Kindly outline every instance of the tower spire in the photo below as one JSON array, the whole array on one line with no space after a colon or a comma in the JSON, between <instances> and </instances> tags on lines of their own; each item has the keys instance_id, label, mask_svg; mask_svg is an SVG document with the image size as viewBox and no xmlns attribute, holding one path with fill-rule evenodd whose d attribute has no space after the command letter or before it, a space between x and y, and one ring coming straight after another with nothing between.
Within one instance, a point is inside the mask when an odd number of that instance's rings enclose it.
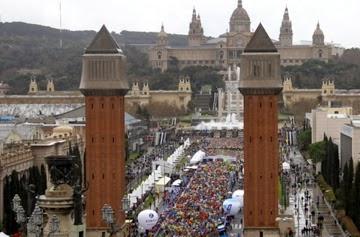
<instances>
[{"instance_id":1,"label":"tower spire","mask_svg":"<svg viewBox=\"0 0 360 237\"><path fill-rule=\"evenodd\" d=\"M195 5L193 9L192 19L193 21L196 20L196 12Z\"/></svg>"},{"instance_id":2,"label":"tower spire","mask_svg":"<svg viewBox=\"0 0 360 237\"><path fill-rule=\"evenodd\" d=\"M241 8L242 8L242 0L238 0L238 7Z\"/></svg>"}]
</instances>

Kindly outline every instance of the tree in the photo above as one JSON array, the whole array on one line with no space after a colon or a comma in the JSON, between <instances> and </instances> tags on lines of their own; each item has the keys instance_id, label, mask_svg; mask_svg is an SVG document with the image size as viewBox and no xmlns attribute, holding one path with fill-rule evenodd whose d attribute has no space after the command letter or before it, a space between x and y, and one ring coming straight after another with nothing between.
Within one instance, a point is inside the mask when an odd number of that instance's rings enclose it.
<instances>
[{"instance_id":1,"label":"tree","mask_svg":"<svg viewBox=\"0 0 360 237\"><path fill-rule=\"evenodd\" d=\"M342 187L343 191L342 192L344 196L343 195L343 199L345 206L345 210L347 214L349 211L349 205L347 195L347 193L348 195L351 187L349 184L349 169L348 162L347 162L344 167L343 172L343 176Z\"/></svg>"},{"instance_id":2,"label":"tree","mask_svg":"<svg viewBox=\"0 0 360 237\"><path fill-rule=\"evenodd\" d=\"M176 57L172 56L170 56L170 59L168 63L168 72L177 73L179 72L179 61Z\"/></svg>"},{"instance_id":3,"label":"tree","mask_svg":"<svg viewBox=\"0 0 360 237\"><path fill-rule=\"evenodd\" d=\"M352 208L353 201L353 198L354 192L352 192L353 186L354 170L353 166L353 162L352 157L349 162L347 162L344 168L343 175L343 190L345 205L345 209L347 214L353 213L349 210Z\"/></svg>"},{"instance_id":4,"label":"tree","mask_svg":"<svg viewBox=\"0 0 360 237\"><path fill-rule=\"evenodd\" d=\"M46 171L44 166L42 163L41 168L41 188L40 192L41 196L43 193L44 195L47 187L47 180Z\"/></svg>"},{"instance_id":5,"label":"tree","mask_svg":"<svg viewBox=\"0 0 360 237\"><path fill-rule=\"evenodd\" d=\"M315 143L309 145L309 153L310 157L314 163L322 162L325 158L325 142L323 141ZM323 171L323 166L322 169Z\"/></svg>"},{"instance_id":6,"label":"tree","mask_svg":"<svg viewBox=\"0 0 360 237\"><path fill-rule=\"evenodd\" d=\"M298 136L299 145L301 150L307 150L309 145L311 144L311 129L307 129L305 130L300 132Z\"/></svg>"},{"instance_id":7,"label":"tree","mask_svg":"<svg viewBox=\"0 0 360 237\"><path fill-rule=\"evenodd\" d=\"M354 193L355 204L353 208L354 208L355 214L354 218L353 218L355 223L359 228L360 226L360 163L358 163L356 167L355 177L354 186Z\"/></svg>"},{"instance_id":8,"label":"tree","mask_svg":"<svg viewBox=\"0 0 360 237\"><path fill-rule=\"evenodd\" d=\"M339 188L340 176L340 163L338 149L338 147L335 143L334 146L334 162L333 181L333 187L335 190Z\"/></svg>"}]
</instances>

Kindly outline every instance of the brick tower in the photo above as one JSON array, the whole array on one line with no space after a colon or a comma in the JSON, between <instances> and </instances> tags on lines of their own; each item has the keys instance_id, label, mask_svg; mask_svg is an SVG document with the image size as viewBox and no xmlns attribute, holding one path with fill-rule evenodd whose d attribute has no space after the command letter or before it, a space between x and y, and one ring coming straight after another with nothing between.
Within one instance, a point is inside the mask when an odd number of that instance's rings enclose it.
<instances>
[{"instance_id":1,"label":"brick tower","mask_svg":"<svg viewBox=\"0 0 360 237\"><path fill-rule=\"evenodd\" d=\"M83 58L82 73L80 87L80 91L85 95L86 117L86 157L85 164L86 180L89 184L89 188L86 194L86 214L87 236L90 237L94 236L99 237L102 233L106 233L107 226L102 219L101 209L105 203L110 205L113 208L117 226L122 226L124 222L124 214L122 210L122 200L125 190L125 165L124 136L125 132L124 128L125 124L124 119L124 97L129 88L126 76L126 59L121 50L104 25L97 34L91 43L86 49Z\"/></svg>"},{"instance_id":2,"label":"brick tower","mask_svg":"<svg viewBox=\"0 0 360 237\"><path fill-rule=\"evenodd\" d=\"M278 225L276 221L278 214L278 168L279 164L278 155L278 112L277 108L278 96L282 89L280 74L280 56L268 35L261 24L260 24L245 49L241 57L241 70L240 91L244 97L244 169L245 173L244 180L244 237L279 236Z\"/></svg>"}]
</instances>

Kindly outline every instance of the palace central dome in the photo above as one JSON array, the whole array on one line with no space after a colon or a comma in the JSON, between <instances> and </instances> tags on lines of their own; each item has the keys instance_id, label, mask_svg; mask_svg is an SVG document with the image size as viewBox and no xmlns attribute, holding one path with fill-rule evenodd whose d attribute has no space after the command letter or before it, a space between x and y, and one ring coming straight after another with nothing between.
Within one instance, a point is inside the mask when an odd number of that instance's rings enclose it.
<instances>
[{"instance_id":1,"label":"palace central dome","mask_svg":"<svg viewBox=\"0 0 360 237\"><path fill-rule=\"evenodd\" d=\"M250 32L250 18L247 12L243 7L242 4L242 0L238 0L238 5L236 9L234 11L231 17L230 22L230 32L235 32L239 33L246 32Z\"/></svg>"}]
</instances>

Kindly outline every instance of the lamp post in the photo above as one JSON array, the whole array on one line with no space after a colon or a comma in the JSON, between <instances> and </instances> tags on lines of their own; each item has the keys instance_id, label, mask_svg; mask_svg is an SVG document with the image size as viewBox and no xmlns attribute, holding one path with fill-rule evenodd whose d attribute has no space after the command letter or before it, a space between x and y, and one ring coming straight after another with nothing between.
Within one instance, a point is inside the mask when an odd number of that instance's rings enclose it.
<instances>
[{"instance_id":1,"label":"lamp post","mask_svg":"<svg viewBox=\"0 0 360 237\"><path fill-rule=\"evenodd\" d=\"M104 222L105 221L108 226L109 224L110 229L108 230L110 234L110 236L115 236L120 230L120 229L117 225L114 220L114 211L110 205L106 204L105 203L101 210L102 214L102 218Z\"/></svg>"},{"instance_id":2,"label":"lamp post","mask_svg":"<svg viewBox=\"0 0 360 237\"><path fill-rule=\"evenodd\" d=\"M39 207L37 203L36 202L35 207L33 212L31 215L28 220L27 227L27 231L30 233L34 233L36 237L40 237L42 233L43 217L43 210Z\"/></svg>"},{"instance_id":3,"label":"lamp post","mask_svg":"<svg viewBox=\"0 0 360 237\"><path fill-rule=\"evenodd\" d=\"M110 227L108 231L110 234L110 236L115 236L116 234L117 233L122 230L122 227L119 227L115 218L114 213L115 213L112 207L108 204L104 204L104 205L101 210L102 216L103 221ZM122 208L125 214L125 218L130 208L130 200L127 196L124 196L123 200L122 198Z\"/></svg>"},{"instance_id":4,"label":"lamp post","mask_svg":"<svg viewBox=\"0 0 360 237\"><path fill-rule=\"evenodd\" d=\"M17 223L20 225L20 230L26 234L26 227L25 229L26 218L25 211L21 204L21 199L19 195L17 194L16 193L12 201L12 209L16 214L15 218Z\"/></svg>"},{"instance_id":5,"label":"lamp post","mask_svg":"<svg viewBox=\"0 0 360 237\"><path fill-rule=\"evenodd\" d=\"M43 211L36 202L35 207L30 217L26 217L25 211L21 204L21 199L18 194L15 194L15 195L12 201L12 209L16 214L16 222L21 225L21 228L24 233L31 233L35 234L36 237L40 237L42 235L43 231ZM60 222L57 216L55 216L54 214L53 218L54 220L54 215L57 220L58 221L52 222L54 223L50 222L51 223L50 228L55 231L50 232L54 233L59 230L59 224ZM56 225L53 227L53 223Z\"/></svg>"}]
</instances>

